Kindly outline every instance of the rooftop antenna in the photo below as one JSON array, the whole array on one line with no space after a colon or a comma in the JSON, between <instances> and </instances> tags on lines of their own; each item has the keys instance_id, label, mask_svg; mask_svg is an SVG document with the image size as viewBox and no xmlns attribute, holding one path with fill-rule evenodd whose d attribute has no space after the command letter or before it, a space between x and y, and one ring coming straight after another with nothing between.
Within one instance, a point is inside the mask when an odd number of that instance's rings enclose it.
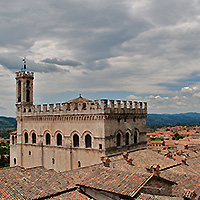
<instances>
[{"instance_id":1,"label":"rooftop antenna","mask_svg":"<svg viewBox=\"0 0 200 200\"><path fill-rule=\"evenodd\" d=\"M25 71L27 70L26 57L25 57L21 60L23 60L23 66L22 70Z\"/></svg>"}]
</instances>

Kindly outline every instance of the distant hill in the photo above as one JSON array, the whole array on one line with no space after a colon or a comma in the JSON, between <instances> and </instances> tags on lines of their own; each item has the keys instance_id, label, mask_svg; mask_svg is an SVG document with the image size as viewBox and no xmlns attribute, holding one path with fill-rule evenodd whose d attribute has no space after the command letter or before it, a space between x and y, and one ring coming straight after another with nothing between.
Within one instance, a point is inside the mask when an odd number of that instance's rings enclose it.
<instances>
[{"instance_id":1,"label":"distant hill","mask_svg":"<svg viewBox=\"0 0 200 200\"><path fill-rule=\"evenodd\" d=\"M181 124L185 124L200 123L200 113L197 113L192 112L188 113L172 114L148 114L147 119L147 126L156 125L170 125ZM16 129L17 125L16 119L11 117L6 117L0 116L0 129L9 129L13 130Z\"/></svg>"},{"instance_id":2,"label":"distant hill","mask_svg":"<svg viewBox=\"0 0 200 200\"><path fill-rule=\"evenodd\" d=\"M187 124L200 123L200 113L197 113L192 112L188 113L172 114L148 114L147 119L147 126L163 124L164 125L184 124Z\"/></svg>"},{"instance_id":3,"label":"distant hill","mask_svg":"<svg viewBox=\"0 0 200 200\"><path fill-rule=\"evenodd\" d=\"M17 124L16 119L11 117L6 117L0 116L0 129L14 129L15 128L16 130Z\"/></svg>"}]
</instances>

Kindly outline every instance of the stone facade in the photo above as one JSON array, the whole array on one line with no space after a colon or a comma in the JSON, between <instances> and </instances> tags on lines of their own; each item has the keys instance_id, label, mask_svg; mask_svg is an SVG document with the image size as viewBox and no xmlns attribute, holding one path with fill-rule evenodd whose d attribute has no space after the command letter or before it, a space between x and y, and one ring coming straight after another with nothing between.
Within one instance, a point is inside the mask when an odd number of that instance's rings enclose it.
<instances>
[{"instance_id":1,"label":"stone facade","mask_svg":"<svg viewBox=\"0 0 200 200\"><path fill-rule=\"evenodd\" d=\"M18 165L25 167L43 166L49 169L54 169L57 171L63 171L93 164L101 162L101 156L104 156L146 146L146 126L147 104L140 102L125 101L117 100L118 101L102 99L100 102L97 100L91 101L81 97L61 104L59 103L55 104L33 105L33 85L34 73L23 70L16 73L16 108L17 130L17 139L11 146L11 151L10 166ZM10 136L12 140L13 135Z\"/></svg>"}]
</instances>

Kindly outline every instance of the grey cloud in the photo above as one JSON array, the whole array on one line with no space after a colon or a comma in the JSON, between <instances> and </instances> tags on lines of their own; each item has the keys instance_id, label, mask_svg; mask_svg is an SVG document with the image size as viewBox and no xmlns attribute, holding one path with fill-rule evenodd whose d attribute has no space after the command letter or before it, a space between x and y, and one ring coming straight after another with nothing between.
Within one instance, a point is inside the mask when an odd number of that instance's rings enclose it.
<instances>
[{"instance_id":1,"label":"grey cloud","mask_svg":"<svg viewBox=\"0 0 200 200\"><path fill-rule=\"evenodd\" d=\"M82 65L82 63L76 61L68 60L59 60L55 58L49 59L51 58L47 58L41 61L42 62L51 64L64 65L70 66L74 67Z\"/></svg>"},{"instance_id":2,"label":"grey cloud","mask_svg":"<svg viewBox=\"0 0 200 200\"><path fill-rule=\"evenodd\" d=\"M69 70L65 70L60 68L55 65L51 64L43 64L37 63L31 60L27 60L27 69L31 71L38 72L42 72L47 73L51 72L68 71L69 73ZM0 56L0 64L4 67L14 72L22 69L23 65L22 59L17 58L19 57L14 57L16 56L9 58L11 57L7 56L3 55L5 56Z\"/></svg>"}]
</instances>

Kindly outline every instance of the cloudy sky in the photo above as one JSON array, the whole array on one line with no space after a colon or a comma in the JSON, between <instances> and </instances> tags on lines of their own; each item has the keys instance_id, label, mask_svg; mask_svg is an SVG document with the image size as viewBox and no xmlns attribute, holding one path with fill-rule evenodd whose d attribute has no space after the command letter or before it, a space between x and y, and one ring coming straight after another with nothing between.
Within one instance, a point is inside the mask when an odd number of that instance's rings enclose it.
<instances>
[{"instance_id":1,"label":"cloudy sky","mask_svg":"<svg viewBox=\"0 0 200 200\"><path fill-rule=\"evenodd\" d=\"M195 0L98 0L13 0L0 1L0 115L9 116L15 116L15 72L20 70L23 64L22 59L25 55L27 59L28 71L35 71L34 90L34 104L63 102L78 97L80 93L85 97L91 99L102 99L100 98L144 101L148 101L148 113L167 113L200 112L200 2Z\"/></svg>"}]
</instances>

